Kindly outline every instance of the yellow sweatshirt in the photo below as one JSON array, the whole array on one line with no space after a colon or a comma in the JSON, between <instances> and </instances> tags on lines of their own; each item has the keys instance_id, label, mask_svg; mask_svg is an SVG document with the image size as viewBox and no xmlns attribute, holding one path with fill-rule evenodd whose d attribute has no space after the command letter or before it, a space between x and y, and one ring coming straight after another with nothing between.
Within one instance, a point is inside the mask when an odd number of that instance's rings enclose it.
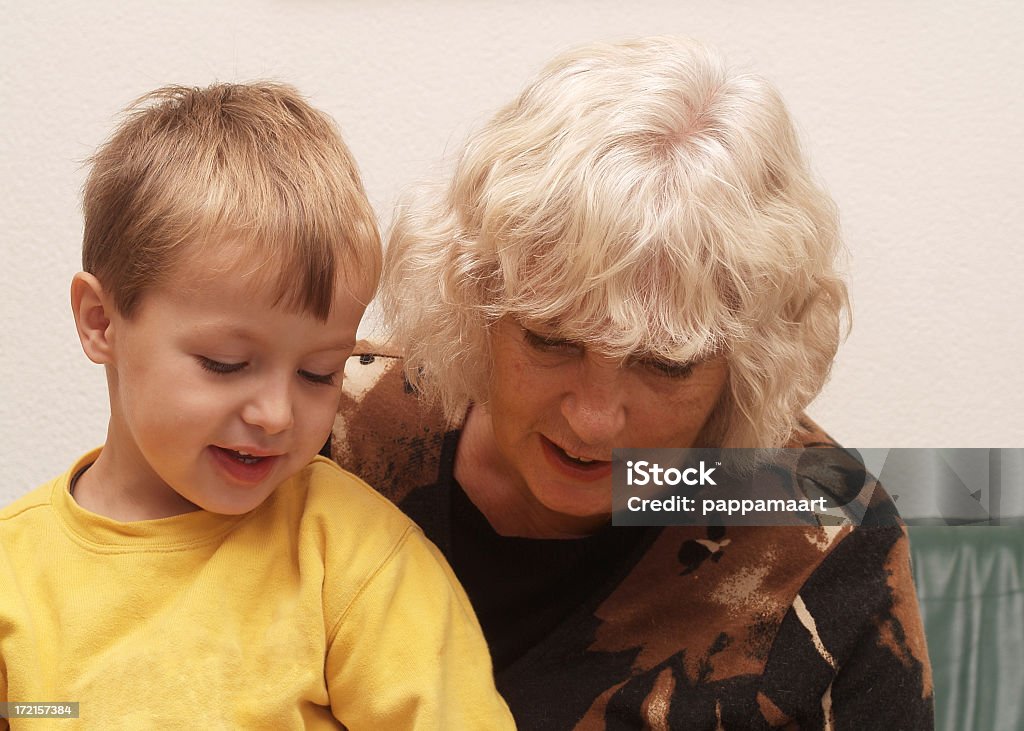
<instances>
[{"instance_id":1,"label":"yellow sweatshirt","mask_svg":"<svg viewBox=\"0 0 1024 731\"><path fill-rule=\"evenodd\" d=\"M283 485L260 507L240 517L199 511L159 520L119 523L78 507L68 489L72 477L97 457L92 451L65 473L0 511L0 703L80 702L78 720L9 719L13 728L335 729L342 723L349 729L514 729L508 709L495 690L487 648L468 600L441 554L403 514L359 479L320 457Z\"/></svg>"}]
</instances>

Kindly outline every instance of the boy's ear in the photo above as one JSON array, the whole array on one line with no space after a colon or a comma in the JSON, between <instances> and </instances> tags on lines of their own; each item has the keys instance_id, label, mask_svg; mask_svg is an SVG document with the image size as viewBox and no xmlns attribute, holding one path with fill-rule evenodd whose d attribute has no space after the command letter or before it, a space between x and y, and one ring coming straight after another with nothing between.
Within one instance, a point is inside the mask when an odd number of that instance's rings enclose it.
<instances>
[{"instance_id":1,"label":"boy's ear","mask_svg":"<svg viewBox=\"0 0 1024 731\"><path fill-rule=\"evenodd\" d=\"M113 331L111 325L111 318L114 313L112 300L108 296L99 280L92 273L80 272L73 276L71 287L71 305L79 337L84 351L89 359L98 364L111 364L113 356Z\"/></svg>"}]
</instances>

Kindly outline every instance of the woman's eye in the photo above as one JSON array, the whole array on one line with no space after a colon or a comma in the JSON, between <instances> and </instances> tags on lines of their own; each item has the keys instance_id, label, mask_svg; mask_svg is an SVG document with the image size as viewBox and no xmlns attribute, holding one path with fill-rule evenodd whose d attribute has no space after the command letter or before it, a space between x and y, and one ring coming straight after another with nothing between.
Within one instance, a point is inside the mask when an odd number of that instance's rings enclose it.
<instances>
[{"instance_id":1,"label":"woman's eye","mask_svg":"<svg viewBox=\"0 0 1024 731\"><path fill-rule=\"evenodd\" d=\"M523 328L525 342L534 349L543 352L574 352L579 349L578 345L570 341L551 337L538 334L528 329Z\"/></svg>"},{"instance_id":2,"label":"woman's eye","mask_svg":"<svg viewBox=\"0 0 1024 731\"><path fill-rule=\"evenodd\" d=\"M301 377L312 384L321 385L327 385L332 386L336 385L336 381L337 373L319 374L304 370L299 370L298 372Z\"/></svg>"},{"instance_id":3,"label":"woman's eye","mask_svg":"<svg viewBox=\"0 0 1024 731\"><path fill-rule=\"evenodd\" d=\"M655 359L639 361L642 365L658 375L665 376L671 378L686 378L692 374L694 366L692 363L680 363Z\"/></svg>"},{"instance_id":4,"label":"woman's eye","mask_svg":"<svg viewBox=\"0 0 1024 731\"><path fill-rule=\"evenodd\" d=\"M210 372L218 374L230 374L240 371L246 367L247 362L233 363L226 363L203 356L197 356L198 363L204 369Z\"/></svg>"}]
</instances>

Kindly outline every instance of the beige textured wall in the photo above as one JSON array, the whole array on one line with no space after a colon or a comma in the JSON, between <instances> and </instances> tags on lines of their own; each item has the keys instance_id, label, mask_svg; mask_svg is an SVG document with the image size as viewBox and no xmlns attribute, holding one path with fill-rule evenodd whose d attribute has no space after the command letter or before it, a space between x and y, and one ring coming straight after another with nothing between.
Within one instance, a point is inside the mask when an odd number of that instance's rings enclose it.
<instances>
[{"instance_id":1,"label":"beige textured wall","mask_svg":"<svg viewBox=\"0 0 1024 731\"><path fill-rule=\"evenodd\" d=\"M78 192L84 177L82 161L109 132L115 113L129 100L158 85L272 77L292 82L338 120L362 168L372 201L385 224L397 193L410 182L441 169L442 157L455 151L466 132L513 95L540 64L559 50L587 40L677 32L710 41L774 79L791 105L816 169L841 206L850 262L855 331L841 351L831 383L810 413L851 446L1024 446L1024 398L1017 374L1024 355L1021 321L1024 235L1020 206L1024 65L1019 43L1024 6L1013 2L929 0L832 4L795 0L786 3L570 0L560 2L285 0L232 0L155 3L144 0L3 2L0 48L0 221L4 263L0 397L0 502L5 503L65 468L77 455L102 441L107 417L102 369L87 362L77 343L68 306L68 282L78 266L81 226Z\"/></svg>"}]
</instances>

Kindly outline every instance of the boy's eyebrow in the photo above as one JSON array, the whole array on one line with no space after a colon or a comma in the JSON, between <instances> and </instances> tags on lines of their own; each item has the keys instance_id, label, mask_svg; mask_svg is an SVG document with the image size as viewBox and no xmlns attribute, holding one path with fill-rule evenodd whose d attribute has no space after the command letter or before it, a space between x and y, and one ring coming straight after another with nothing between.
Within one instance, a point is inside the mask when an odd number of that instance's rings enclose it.
<instances>
[{"instance_id":1,"label":"boy's eyebrow","mask_svg":"<svg viewBox=\"0 0 1024 731\"><path fill-rule=\"evenodd\" d=\"M259 334L243 326L227 323L208 323L199 330L201 334L213 334L221 337L252 341L261 341L265 340ZM322 347L317 348L316 353L335 351L351 351L355 345L355 340L340 340L333 343L329 343Z\"/></svg>"}]
</instances>

